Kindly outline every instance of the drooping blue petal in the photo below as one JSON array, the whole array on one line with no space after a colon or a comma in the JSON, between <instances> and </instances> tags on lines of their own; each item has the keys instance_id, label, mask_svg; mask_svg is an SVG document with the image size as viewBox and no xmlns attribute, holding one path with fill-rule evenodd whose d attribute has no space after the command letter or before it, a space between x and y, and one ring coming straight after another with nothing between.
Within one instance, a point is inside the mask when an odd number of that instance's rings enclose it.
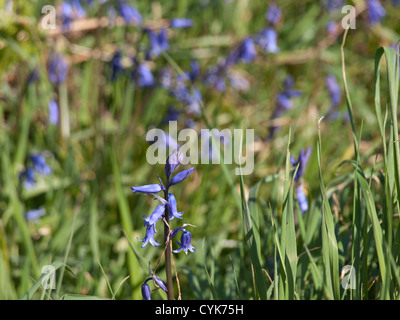
<instances>
[{"instance_id":1,"label":"drooping blue petal","mask_svg":"<svg viewBox=\"0 0 400 320\"><path fill-rule=\"evenodd\" d=\"M194 252L196 251L195 247L192 246L191 241L191 233L188 231L184 229L180 239L180 242L177 241L177 242L180 247L179 249L173 250L174 253L178 253L183 250L187 255L188 251Z\"/></svg>"},{"instance_id":2,"label":"drooping blue petal","mask_svg":"<svg viewBox=\"0 0 400 320\"><path fill-rule=\"evenodd\" d=\"M170 175L178 168L181 163L183 156L184 155L177 150L174 150L168 157L165 166L165 174L168 180L169 180Z\"/></svg>"},{"instance_id":3,"label":"drooping blue petal","mask_svg":"<svg viewBox=\"0 0 400 320\"><path fill-rule=\"evenodd\" d=\"M168 203L169 213L169 220L171 220L174 218L182 219L182 216L183 212L178 212L177 207L177 203L175 198L174 195L169 193Z\"/></svg>"},{"instance_id":4,"label":"drooping blue petal","mask_svg":"<svg viewBox=\"0 0 400 320\"><path fill-rule=\"evenodd\" d=\"M160 205L159 204L149 217L145 219L145 222L149 225L153 225L162 218L163 215L165 210L165 205L163 204Z\"/></svg>"},{"instance_id":5,"label":"drooping blue petal","mask_svg":"<svg viewBox=\"0 0 400 320\"><path fill-rule=\"evenodd\" d=\"M25 217L28 221L32 221L36 220L44 215L45 215L45 209L43 208L39 208L41 209L36 209L30 210L25 213Z\"/></svg>"},{"instance_id":6,"label":"drooping blue petal","mask_svg":"<svg viewBox=\"0 0 400 320\"><path fill-rule=\"evenodd\" d=\"M175 185L179 183L188 177L194 170L193 166L192 168L185 170L177 174L171 179L170 186Z\"/></svg>"},{"instance_id":7,"label":"drooping blue petal","mask_svg":"<svg viewBox=\"0 0 400 320\"><path fill-rule=\"evenodd\" d=\"M149 184L151 185L146 185L135 187L131 187L133 193L135 193L139 192L148 194L157 193L161 191L162 189L160 185L158 184Z\"/></svg>"},{"instance_id":8,"label":"drooping blue petal","mask_svg":"<svg viewBox=\"0 0 400 320\"><path fill-rule=\"evenodd\" d=\"M151 300L151 293L149 285L146 283L142 285L141 289L143 300Z\"/></svg>"},{"instance_id":9,"label":"drooping blue petal","mask_svg":"<svg viewBox=\"0 0 400 320\"><path fill-rule=\"evenodd\" d=\"M149 224L146 222L145 221L146 230L146 234L144 238L142 239L137 238L137 240L142 241L143 243L141 247L142 248L146 246L149 243L149 241L152 246L157 247L160 245L154 238L155 232L156 234L155 224Z\"/></svg>"}]
</instances>

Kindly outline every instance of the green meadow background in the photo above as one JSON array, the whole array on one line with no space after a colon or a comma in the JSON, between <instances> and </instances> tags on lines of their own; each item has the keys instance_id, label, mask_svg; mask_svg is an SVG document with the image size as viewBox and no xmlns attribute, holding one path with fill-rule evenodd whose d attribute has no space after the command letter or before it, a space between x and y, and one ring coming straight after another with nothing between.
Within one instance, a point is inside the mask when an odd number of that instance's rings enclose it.
<instances>
[{"instance_id":1,"label":"green meadow background","mask_svg":"<svg viewBox=\"0 0 400 320\"><path fill-rule=\"evenodd\" d=\"M172 220L172 228L188 222L196 252L173 254L182 299L400 299L400 230L399 226L400 160L397 120L398 114L399 70L396 52L390 47L400 39L400 9L388 1L381 1L388 13L380 24L370 26L364 0L347 2L358 6L356 29L347 31L345 42L343 29L332 39L327 36L326 25L332 19L339 23L344 14L327 12L320 1L281 1L277 3L282 9L282 19L276 28L280 52L276 54L259 53L253 63L234 66L250 83L249 91L239 92L229 87L224 93L198 84L203 100L203 114L195 119L197 128L247 128L255 131L255 167L252 175L235 175L236 164L197 164L193 174L173 189L183 221ZM169 129L162 123L169 107L176 102L163 87L139 88L127 75L112 83L110 59L115 51L133 52L142 30L134 26L119 26L54 35L39 27L42 7L52 1L14 1L14 14L5 13L5 0L0 0L0 299L141 299L141 285L150 275L148 264L155 268L163 247L140 247L144 236L143 215L148 216L158 203L150 196L132 193L130 187L155 183L164 173L163 164L151 165L146 161L146 133L152 128ZM191 60L197 60L203 73L221 57L225 57L245 38L267 27L265 13L270 2L258 0L132 1L150 26L161 19L190 18L195 22L191 28L173 30L169 35L170 49L150 66L155 76L161 67L170 65L175 70L189 70ZM294 88L302 91L302 96L293 100L295 106L281 117L282 127L272 140L267 139L278 94L283 90L283 82L289 73L295 80ZM290 158L309 146L313 149L304 176L304 184L310 210L301 215L297 202ZM25 190L17 175L25 168L29 154L46 152L46 158L53 171L50 176L38 177L35 189ZM46 65L50 51L55 48L64 53L70 65L66 82L57 88L48 81ZM321 119L332 105L324 78L329 74L335 75L342 89L339 111L349 113L349 119ZM70 137L63 138L58 127L47 124L48 104L54 98L69 109ZM46 291L41 287L42 267L51 264L56 268L56 289ZM354 266L355 289L344 290L341 284L345 264ZM24 219L25 211L44 207L47 213L35 222ZM38 66L39 78L33 86L27 86L27 77ZM102 9L94 9L87 15L93 18L107 15ZM156 273L165 281L165 267L162 259ZM167 299L165 292L155 290L152 299ZM163 242L162 227L158 226L156 241ZM178 121L178 129L186 128L183 114ZM175 298L179 288L175 281Z\"/></svg>"}]
</instances>

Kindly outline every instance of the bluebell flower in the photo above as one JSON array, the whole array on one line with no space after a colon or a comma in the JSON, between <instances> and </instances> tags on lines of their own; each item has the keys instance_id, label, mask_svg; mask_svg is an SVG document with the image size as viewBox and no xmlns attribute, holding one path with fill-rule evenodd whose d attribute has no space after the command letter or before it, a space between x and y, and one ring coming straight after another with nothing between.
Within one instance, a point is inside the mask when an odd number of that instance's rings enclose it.
<instances>
[{"instance_id":1,"label":"bluebell flower","mask_svg":"<svg viewBox=\"0 0 400 320\"><path fill-rule=\"evenodd\" d=\"M188 177L194 170L193 166L192 168L185 170L175 175L171 180L170 185L175 185L179 183Z\"/></svg>"},{"instance_id":2,"label":"bluebell flower","mask_svg":"<svg viewBox=\"0 0 400 320\"><path fill-rule=\"evenodd\" d=\"M48 108L48 122L52 125L57 125L59 120L59 110L57 102L55 100L51 100L49 103Z\"/></svg>"},{"instance_id":3,"label":"bluebell flower","mask_svg":"<svg viewBox=\"0 0 400 320\"><path fill-rule=\"evenodd\" d=\"M277 100L278 104L278 108L285 110L291 109L293 106L292 98L300 97L302 95L301 91L297 90L298 89L293 89L294 84L294 80L293 76L289 75L284 81L284 89L278 96Z\"/></svg>"},{"instance_id":4,"label":"bluebell flower","mask_svg":"<svg viewBox=\"0 0 400 320\"><path fill-rule=\"evenodd\" d=\"M284 112L288 110L293 108L293 103L292 99L301 96L301 91L293 88L294 84L294 80L293 76L289 75L284 81L284 90L278 94L276 101L277 103L276 108L272 116L273 119L280 117ZM270 131L269 138L271 139L279 127L273 126Z\"/></svg>"},{"instance_id":5,"label":"bluebell flower","mask_svg":"<svg viewBox=\"0 0 400 320\"><path fill-rule=\"evenodd\" d=\"M312 149L310 145L306 150L301 149L297 162L293 156L291 156L290 160L292 165L296 168L298 167L294 180L297 181L301 178L303 177L308 161L309 161Z\"/></svg>"},{"instance_id":6,"label":"bluebell flower","mask_svg":"<svg viewBox=\"0 0 400 320\"><path fill-rule=\"evenodd\" d=\"M255 39L255 42L263 49L265 53L277 53L279 52L279 48L277 44L277 35L276 31L272 28L267 28L258 33L258 34Z\"/></svg>"},{"instance_id":7,"label":"bluebell flower","mask_svg":"<svg viewBox=\"0 0 400 320\"><path fill-rule=\"evenodd\" d=\"M193 25L193 21L191 19L181 18L175 18L170 21L170 27L173 28L185 28L190 27Z\"/></svg>"},{"instance_id":8,"label":"bluebell flower","mask_svg":"<svg viewBox=\"0 0 400 320\"><path fill-rule=\"evenodd\" d=\"M117 4L118 11L126 23L126 24L130 24L141 25L142 23L142 17L137 8L127 3L127 1L118 1Z\"/></svg>"},{"instance_id":9,"label":"bluebell flower","mask_svg":"<svg viewBox=\"0 0 400 320\"><path fill-rule=\"evenodd\" d=\"M335 34L337 29L337 25L336 22L332 21L329 21L326 26L327 33L330 35L331 35Z\"/></svg>"},{"instance_id":10,"label":"bluebell flower","mask_svg":"<svg viewBox=\"0 0 400 320\"><path fill-rule=\"evenodd\" d=\"M111 79L113 81L115 81L117 77L117 75L124 72L125 71L123 67L122 66L121 61L122 55L121 51L116 51L111 61L112 72Z\"/></svg>"},{"instance_id":11,"label":"bluebell flower","mask_svg":"<svg viewBox=\"0 0 400 320\"><path fill-rule=\"evenodd\" d=\"M75 11L76 17L79 18L84 18L86 15L86 10L85 10L80 2L80 0L70 0Z\"/></svg>"},{"instance_id":12,"label":"bluebell flower","mask_svg":"<svg viewBox=\"0 0 400 320\"><path fill-rule=\"evenodd\" d=\"M225 64L220 64L217 66L213 66L209 69L204 78L204 83L206 86L215 88L216 90L220 92L224 92L226 89L226 68Z\"/></svg>"},{"instance_id":13,"label":"bluebell flower","mask_svg":"<svg viewBox=\"0 0 400 320\"><path fill-rule=\"evenodd\" d=\"M291 163L295 168L295 173L294 180L297 184L296 189L296 197L302 214L303 213L308 210L308 204L306 196L304 192L304 188L302 178L305 172L306 167L311 155L311 145L305 151L301 149L297 162L292 155L290 159Z\"/></svg>"},{"instance_id":14,"label":"bluebell flower","mask_svg":"<svg viewBox=\"0 0 400 320\"><path fill-rule=\"evenodd\" d=\"M137 238L137 240L142 241L143 243L141 247L141 248L145 247L149 242L152 246L157 247L160 245L154 238L154 236L156 232L155 224L150 224L146 222L145 221L146 233L146 234L144 238L142 239Z\"/></svg>"},{"instance_id":15,"label":"bluebell flower","mask_svg":"<svg viewBox=\"0 0 400 320\"><path fill-rule=\"evenodd\" d=\"M386 11L382 6L379 0L368 0L366 1L368 14L369 16L369 21L371 25L376 24L380 22L386 15Z\"/></svg>"},{"instance_id":16,"label":"bluebell flower","mask_svg":"<svg viewBox=\"0 0 400 320\"><path fill-rule=\"evenodd\" d=\"M153 279L157 286L158 285L163 291L168 292L167 287L165 283L161 278L156 275L153 275Z\"/></svg>"},{"instance_id":17,"label":"bluebell flower","mask_svg":"<svg viewBox=\"0 0 400 320\"><path fill-rule=\"evenodd\" d=\"M181 231L183 231L180 239L180 243L178 240L177 243L180 247L179 249L173 250L174 253L178 253L182 251L183 250L187 255L188 251L190 251L194 253L196 251L195 247L192 246L191 241L192 237L190 232L186 230L181 228L180 232Z\"/></svg>"},{"instance_id":18,"label":"bluebell flower","mask_svg":"<svg viewBox=\"0 0 400 320\"><path fill-rule=\"evenodd\" d=\"M335 111L338 111L336 109L340 103L341 97L341 88L337 81L336 77L333 75L328 75L325 79L326 86L329 92L331 100L331 106L329 112L328 110L328 115L332 115Z\"/></svg>"},{"instance_id":19,"label":"bluebell flower","mask_svg":"<svg viewBox=\"0 0 400 320\"><path fill-rule=\"evenodd\" d=\"M173 70L169 67L164 67L166 68L161 69L159 73L159 77L158 77L160 85L165 89L171 89L173 85L174 78L173 74Z\"/></svg>"},{"instance_id":20,"label":"bluebell flower","mask_svg":"<svg viewBox=\"0 0 400 320\"><path fill-rule=\"evenodd\" d=\"M183 212L178 212L177 207L177 203L174 195L170 193L169 194L168 203L169 207L169 211L168 209L169 215L169 220L171 220L174 218L182 219Z\"/></svg>"},{"instance_id":21,"label":"bluebell flower","mask_svg":"<svg viewBox=\"0 0 400 320\"><path fill-rule=\"evenodd\" d=\"M70 25L73 20L74 14L72 4L68 1L63 1L61 5L61 12L60 16L62 21L62 27L64 30L68 30L70 27Z\"/></svg>"},{"instance_id":22,"label":"bluebell flower","mask_svg":"<svg viewBox=\"0 0 400 320\"><path fill-rule=\"evenodd\" d=\"M160 185L158 184L149 184L151 185L147 185L135 187L131 187L133 193L138 193L136 192L142 193L151 194L160 192L162 189Z\"/></svg>"},{"instance_id":23,"label":"bluebell flower","mask_svg":"<svg viewBox=\"0 0 400 320\"><path fill-rule=\"evenodd\" d=\"M152 58L158 57L163 51L167 51L169 48L169 44L167 34L167 30L164 28L159 31L159 33L156 33L152 30L146 30L150 41L150 45L149 54Z\"/></svg>"},{"instance_id":24,"label":"bluebell flower","mask_svg":"<svg viewBox=\"0 0 400 320\"><path fill-rule=\"evenodd\" d=\"M163 204L160 205L159 204L149 217L145 219L145 222L149 225L153 225L162 218L163 215L165 210L165 205ZM145 215L142 217L145 218Z\"/></svg>"},{"instance_id":25,"label":"bluebell flower","mask_svg":"<svg viewBox=\"0 0 400 320\"><path fill-rule=\"evenodd\" d=\"M37 154L31 154L30 156L30 160L32 161L34 168L35 171L39 174L43 175L47 175L51 174L52 170L47 164L44 156Z\"/></svg>"},{"instance_id":26,"label":"bluebell flower","mask_svg":"<svg viewBox=\"0 0 400 320\"><path fill-rule=\"evenodd\" d=\"M265 15L266 20L273 26L277 24L279 21L281 17L282 11L276 4L277 3L271 3Z\"/></svg>"},{"instance_id":27,"label":"bluebell flower","mask_svg":"<svg viewBox=\"0 0 400 320\"><path fill-rule=\"evenodd\" d=\"M23 184L24 188L29 190L34 188L36 184L35 181L35 170L32 168L28 167L28 168L19 174L19 179L22 180L23 180Z\"/></svg>"},{"instance_id":28,"label":"bluebell flower","mask_svg":"<svg viewBox=\"0 0 400 320\"><path fill-rule=\"evenodd\" d=\"M151 300L151 293L149 285L147 283L148 281L152 279L153 278L150 278L145 281L145 282L141 287L141 289L143 300Z\"/></svg>"},{"instance_id":29,"label":"bluebell flower","mask_svg":"<svg viewBox=\"0 0 400 320\"><path fill-rule=\"evenodd\" d=\"M200 91L196 87L192 86L190 81L194 81L198 74L196 63L192 64L192 69L190 73L179 74L175 78L171 79L169 90L169 94L175 98L181 103L182 103L188 113L197 114L201 114L201 109L200 105L202 101L202 97Z\"/></svg>"},{"instance_id":30,"label":"bluebell flower","mask_svg":"<svg viewBox=\"0 0 400 320\"><path fill-rule=\"evenodd\" d=\"M257 54L255 47L254 40L251 38L246 38L237 49L233 51L231 55L227 58L226 65L231 65L241 61L248 63L252 62L255 58Z\"/></svg>"},{"instance_id":31,"label":"bluebell flower","mask_svg":"<svg viewBox=\"0 0 400 320\"><path fill-rule=\"evenodd\" d=\"M147 65L143 64L139 64L133 75L137 80L138 85L141 87L150 87L154 85L155 83L154 77Z\"/></svg>"},{"instance_id":32,"label":"bluebell flower","mask_svg":"<svg viewBox=\"0 0 400 320\"><path fill-rule=\"evenodd\" d=\"M308 210L308 202L306 196L304 192L304 187L302 183L296 187L296 195L297 201L299 205L302 214Z\"/></svg>"},{"instance_id":33,"label":"bluebell flower","mask_svg":"<svg viewBox=\"0 0 400 320\"><path fill-rule=\"evenodd\" d=\"M343 0L327 0L325 4L326 9L331 12L334 11L335 11L342 7L344 3Z\"/></svg>"},{"instance_id":34,"label":"bluebell flower","mask_svg":"<svg viewBox=\"0 0 400 320\"><path fill-rule=\"evenodd\" d=\"M199 77L200 73L200 68L198 62L194 60L192 60L190 66L191 64L191 70L188 76L191 81L193 82Z\"/></svg>"},{"instance_id":35,"label":"bluebell flower","mask_svg":"<svg viewBox=\"0 0 400 320\"><path fill-rule=\"evenodd\" d=\"M28 221L32 221L36 220L44 215L45 215L46 212L44 208L39 208L41 209L36 209L30 210L25 213L25 217Z\"/></svg>"},{"instance_id":36,"label":"bluebell flower","mask_svg":"<svg viewBox=\"0 0 400 320\"><path fill-rule=\"evenodd\" d=\"M61 7L60 17L62 22L62 26L64 30L68 30L70 27L71 22L75 19L80 19L85 17L86 15L86 11L83 7L79 0L71 0L67 1L62 1L60 9Z\"/></svg>"},{"instance_id":37,"label":"bluebell flower","mask_svg":"<svg viewBox=\"0 0 400 320\"><path fill-rule=\"evenodd\" d=\"M178 168L181 163L183 155L183 154L178 151L179 150L174 150L168 157L165 166L165 175L168 181L169 181L169 178L174 171Z\"/></svg>"},{"instance_id":38,"label":"bluebell flower","mask_svg":"<svg viewBox=\"0 0 400 320\"><path fill-rule=\"evenodd\" d=\"M53 51L50 55L48 60L47 69L49 77L50 82L57 84L63 83L66 79L66 78L68 71L68 64L64 57L60 54Z\"/></svg>"}]
</instances>

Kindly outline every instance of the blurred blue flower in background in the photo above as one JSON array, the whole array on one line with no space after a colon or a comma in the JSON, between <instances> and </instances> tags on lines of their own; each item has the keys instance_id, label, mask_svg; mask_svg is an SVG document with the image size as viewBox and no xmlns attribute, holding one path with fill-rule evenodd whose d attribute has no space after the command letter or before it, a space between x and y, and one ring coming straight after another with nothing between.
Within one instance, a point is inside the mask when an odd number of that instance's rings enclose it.
<instances>
[{"instance_id":1,"label":"blurred blue flower in background","mask_svg":"<svg viewBox=\"0 0 400 320\"><path fill-rule=\"evenodd\" d=\"M51 167L47 165L45 157L41 155L37 154L31 154L30 156L30 160L32 161L34 169L38 174L44 175L48 175L52 173L52 171Z\"/></svg>"},{"instance_id":2,"label":"blurred blue flower in background","mask_svg":"<svg viewBox=\"0 0 400 320\"><path fill-rule=\"evenodd\" d=\"M367 9L369 17L369 21L372 25L375 24L379 23L386 15L386 11L382 6L379 0L368 0L366 1L367 7Z\"/></svg>"},{"instance_id":3,"label":"blurred blue flower in background","mask_svg":"<svg viewBox=\"0 0 400 320\"><path fill-rule=\"evenodd\" d=\"M148 50L148 54L149 58L155 58L159 56L163 51L167 51L169 48L169 44L167 34L167 30L164 28L157 33L152 30L149 29L145 30L149 38L150 44L150 49Z\"/></svg>"},{"instance_id":4,"label":"blurred blue flower in background","mask_svg":"<svg viewBox=\"0 0 400 320\"><path fill-rule=\"evenodd\" d=\"M297 181L301 178L302 178L305 172L306 167L311 155L311 153L312 149L310 145L306 150L302 149L301 150L297 162L293 156L292 155L290 159L291 163L294 167L298 167L294 180Z\"/></svg>"},{"instance_id":5,"label":"blurred blue flower in background","mask_svg":"<svg viewBox=\"0 0 400 320\"><path fill-rule=\"evenodd\" d=\"M170 21L170 27L173 28L185 28L190 27L193 25L193 21L191 19L181 18L175 18Z\"/></svg>"},{"instance_id":6,"label":"blurred blue flower in background","mask_svg":"<svg viewBox=\"0 0 400 320\"><path fill-rule=\"evenodd\" d=\"M48 123L52 125L57 125L59 120L59 110L57 102L55 100L51 100L49 103L48 108Z\"/></svg>"},{"instance_id":7,"label":"blurred blue flower in background","mask_svg":"<svg viewBox=\"0 0 400 320\"><path fill-rule=\"evenodd\" d=\"M227 59L225 65L229 66L241 61L248 63L252 62L255 58L257 54L255 46L254 41L252 38L248 37L249 38L244 39L239 47L233 51L229 57Z\"/></svg>"},{"instance_id":8,"label":"blurred blue flower in background","mask_svg":"<svg viewBox=\"0 0 400 320\"><path fill-rule=\"evenodd\" d=\"M133 74L134 78L136 78L137 82L140 87L150 87L154 85L155 81L154 77L152 73L147 65L142 63L143 64L139 64Z\"/></svg>"},{"instance_id":9,"label":"blurred blue flower in background","mask_svg":"<svg viewBox=\"0 0 400 320\"><path fill-rule=\"evenodd\" d=\"M29 190L35 188L36 183L35 182L35 172L33 168L28 167L25 171L20 172L19 177L19 181L24 180L23 183L24 188Z\"/></svg>"},{"instance_id":10,"label":"blurred blue flower in background","mask_svg":"<svg viewBox=\"0 0 400 320\"><path fill-rule=\"evenodd\" d=\"M331 11L336 11L344 5L344 4L343 0L328 0L325 2L325 6L327 10L333 12Z\"/></svg>"},{"instance_id":11,"label":"blurred blue flower in background","mask_svg":"<svg viewBox=\"0 0 400 320\"><path fill-rule=\"evenodd\" d=\"M64 58L62 54L52 51L50 54L48 61L47 68L49 79L51 83L56 84L60 84L64 82L65 82L68 71L68 63L66 59Z\"/></svg>"},{"instance_id":12,"label":"blurred blue flower in background","mask_svg":"<svg viewBox=\"0 0 400 320\"><path fill-rule=\"evenodd\" d=\"M279 48L277 44L277 35L276 31L272 28L267 28L258 33L258 34L255 39L255 42L263 49L265 53L277 53L279 52Z\"/></svg>"},{"instance_id":13,"label":"blurred blue flower in background","mask_svg":"<svg viewBox=\"0 0 400 320\"><path fill-rule=\"evenodd\" d=\"M310 145L305 151L301 149L297 162L292 155L290 159L291 163L295 168L296 173L294 179L297 183L296 190L296 195L298 203L302 213L308 210L308 204L306 196L304 192L304 187L303 183L302 178L305 172L306 167L311 155L312 150ZM296 171L297 168L297 173Z\"/></svg>"},{"instance_id":14,"label":"blurred blue flower in background","mask_svg":"<svg viewBox=\"0 0 400 320\"><path fill-rule=\"evenodd\" d=\"M137 9L137 8L132 5L131 5L125 1L117 1L117 6L118 12L122 17L126 23L126 24L130 24L141 25L143 20L141 15Z\"/></svg>"},{"instance_id":15,"label":"blurred blue flower in background","mask_svg":"<svg viewBox=\"0 0 400 320\"><path fill-rule=\"evenodd\" d=\"M122 66L121 61L122 55L121 51L116 51L111 61L112 72L111 79L113 81L115 81L118 75L125 72L124 68Z\"/></svg>"},{"instance_id":16,"label":"blurred blue flower in background","mask_svg":"<svg viewBox=\"0 0 400 320\"><path fill-rule=\"evenodd\" d=\"M330 116L337 117L337 107L339 106L341 98L341 88L335 76L331 74L332 75L328 75L325 79L326 86L329 92L331 101L331 106L328 112L327 116Z\"/></svg>"},{"instance_id":17,"label":"blurred blue flower in background","mask_svg":"<svg viewBox=\"0 0 400 320\"><path fill-rule=\"evenodd\" d=\"M46 212L44 208L39 208L41 209L34 209L30 210L25 213L25 217L28 221L32 221L36 220L44 215L45 215Z\"/></svg>"},{"instance_id":18,"label":"blurred blue flower in background","mask_svg":"<svg viewBox=\"0 0 400 320\"><path fill-rule=\"evenodd\" d=\"M266 20L273 26L277 24L279 21L281 17L282 12L281 8L279 8L274 2L272 3L271 3L265 15Z\"/></svg>"}]
</instances>

